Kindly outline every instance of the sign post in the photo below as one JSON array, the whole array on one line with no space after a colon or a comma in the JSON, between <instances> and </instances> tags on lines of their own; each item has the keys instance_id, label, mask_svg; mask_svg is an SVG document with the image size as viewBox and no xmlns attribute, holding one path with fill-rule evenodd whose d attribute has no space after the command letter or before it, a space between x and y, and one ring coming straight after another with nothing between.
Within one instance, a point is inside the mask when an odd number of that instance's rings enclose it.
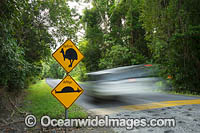
<instances>
[{"instance_id":1,"label":"sign post","mask_svg":"<svg viewBox=\"0 0 200 133\"><path fill-rule=\"evenodd\" d=\"M68 40L58 48L52 55L60 65L64 68L67 73L67 75L51 92L51 93L65 108L65 117L67 120L68 116L68 109L77 99L83 92L83 90L69 74L72 70L84 57L83 55L76 46L71 40Z\"/></svg>"},{"instance_id":2,"label":"sign post","mask_svg":"<svg viewBox=\"0 0 200 133\"><path fill-rule=\"evenodd\" d=\"M65 119L68 119L68 111L66 107L65 110Z\"/></svg>"}]
</instances>

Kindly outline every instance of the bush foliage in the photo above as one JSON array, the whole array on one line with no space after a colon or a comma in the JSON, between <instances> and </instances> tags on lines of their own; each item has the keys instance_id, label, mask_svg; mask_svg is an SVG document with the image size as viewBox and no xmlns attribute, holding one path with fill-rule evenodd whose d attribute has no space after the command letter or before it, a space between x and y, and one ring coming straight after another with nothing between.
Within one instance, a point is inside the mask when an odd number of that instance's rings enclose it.
<instances>
[{"instance_id":1,"label":"bush foliage","mask_svg":"<svg viewBox=\"0 0 200 133\"><path fill-rule=\"evenodd\" d=\"M183 91L200 93L200 42L200 26L199 22L200 20L199 16L200 8L199 9L200 1L196 0L152 0L123 0L118 2L106 0L97 0L93 2L93 8L85 11L82 21L85 26L86 34L85 38L88 42L88 47L85 47L84 51L91 49L98 52L92 53L85 62L86 70L91 70L90 65L91 64L90 60L95 59L95 65L93 66L93 70L97 70L121 66L133 64L139 64L148 62L153 63L160 64L161 75L166 79L167 75L171 75L173 85L176 91ZM99 32L104 34L97 34L97 27ZM98 39L98 41L90 41ZM90 62L90 64L86 64Z\"/></svg>"},{"instance_id":2,"label":"bush foliage","mask_svg":"<svg viewBox=\"0 0 200 133\"><path fill-rule=\"evenodd\" d=\"M187 91L200 93L200 26L199 22L200 0L122 0L118 1L110 0L98 0L92 1L93 8L89 9L85 9L83 15L77 19L77 15L74 9L70 9L65 0L55 1L46 0L44 1L31 1L2 0L0 3L0 27L2 32L0 34L0 86L11 90L16 89L25 88L29 83L35 79L46 77L61 78L65 75L64 70L54 61L48 60L51 54L51 48L56 48L56 39L60 44L66 36L76 42L85 57L75 70L73 70L72 75L80 79L87 79L83 73L121 66L148 63L155 63L160 65L161 74L164 77L169 74L172 78L172 82L176 91ZM85 31L85 35L78 44L76 35L80 22Z\"/></svg>"},{"instance_id":3,"label":"bush foliage","mask_svg":"<svg viewBox=\"0 0 200 133\"><path fill-rule=\"evenodd\" d=\"M1 28L0 37L0 76L0 87L13 91L13 90L27 88L28 85L35 80L43 78L43 62L47 61L51 54L51 48L54 48L56 46L56 42L55 37L60 41L62 41L64 37L72 37L76 40L75 34L77 25L72 18L72 14L73 14L67 4L63 4L66 0L56 1L31 1L23 0L19 1L13 0L2 0L0 3L0 30ZM55 8L55 6L59 6L59 8ZM68 25L74 25L69 27Z\"/></svg>"}]
</instances>

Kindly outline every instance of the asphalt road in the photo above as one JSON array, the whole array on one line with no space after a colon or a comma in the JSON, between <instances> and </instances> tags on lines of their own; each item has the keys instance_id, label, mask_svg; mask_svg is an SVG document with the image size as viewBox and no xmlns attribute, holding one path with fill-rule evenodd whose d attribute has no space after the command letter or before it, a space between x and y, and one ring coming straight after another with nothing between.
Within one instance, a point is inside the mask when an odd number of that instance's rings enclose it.
<instances>
[{"instance_id":1,"label":"asphalt road","mask_svg":"<svg viewBox=\"0 0 200 133\"><path fill-rule=\"evenodd\" d=\"M75 103L81 106L91 113L97 115L103 115L101 116L108 115L114 118L144 118L148 119L155 118L175 118L176 122L176 127L156 127L136 128L132 130L126 130L126 128L113 128L113 130L117 132L143 133L177 133L200 133L200 97L177 95L166 94L155 92L147 93L141 93L133 94L122 96L115 100L109 101L94 101L92 98L82 94ZM45 81L53 88L62 80L48 79ZM86 87L84 84L79 84L83 89Z\"/></svg>"}]
</instances>

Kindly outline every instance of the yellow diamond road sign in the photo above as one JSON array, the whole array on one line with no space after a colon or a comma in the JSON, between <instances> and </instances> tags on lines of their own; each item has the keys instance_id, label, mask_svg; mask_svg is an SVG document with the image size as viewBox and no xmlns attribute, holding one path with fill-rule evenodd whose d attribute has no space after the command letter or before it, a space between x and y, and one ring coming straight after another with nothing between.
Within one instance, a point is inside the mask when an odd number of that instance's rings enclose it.
<instances>
[{"instance_id":1,"label":"yellow diamond road sign","mask_svg":"<svg viewBox=\"0 0 200 133\"><path fill-rule=\"evenodd\" d=\"M55 88L51 91L52 95L56 97L58 101L59 101L66 107L64 108L69 108L75 101L83 92L83 89L74 81L76 80L73 80L71 76L67 75Z\"/></svg>"},{"instance_id":2,"label":"yellow diamond road sign","mask_svg":"<svg viewBox=\"0 0 200 133\"><path fill-rule=\"evenodd\" d=\"M72 78L72 77L67 74L67 76L51 91L52 95L56 97L58 101L59 101L63 104L65 108L69 108L75 101L83 92L83 90ZM76 46L71 40L68 40L58 48L52 55L57 61L66 71L68 74L84 57L81 53Z\"/></svg>"},{"instance_id":3,"label":"yellow diamond road sign","mask_svg":"<svg viewBox=\"0 0 200 133\"><path fill-rule=\"evenodd\" d=\"M77 47L76 46L71 40L68 40L63 44L52 54L53 56L68 73L81 61L84 57Z\"/></svg>"}]
</instances>

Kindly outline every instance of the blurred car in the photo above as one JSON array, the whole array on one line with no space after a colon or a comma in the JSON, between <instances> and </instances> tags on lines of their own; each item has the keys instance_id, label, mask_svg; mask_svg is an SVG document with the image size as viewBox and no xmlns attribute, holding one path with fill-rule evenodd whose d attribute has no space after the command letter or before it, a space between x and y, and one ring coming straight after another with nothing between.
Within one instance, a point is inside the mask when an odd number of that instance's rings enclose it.
<instances>
[{"instance_id":1,"label":"blurred car","mask_svg":"<svg viewBox=\"0 0 200 133\"><path fill-rule=\"evenodd\" d=\"M119 96L136 93L139 92L139 93L148 91L154 89L158 88L157 87L154 83L164 80L158 76L158 69L157 65L148 64L144 64L142 65L137 65L121 67L110 69L95 72L87 73L88 79L87 83L86 92L85 90L86 95L90 96L96 99L113 99Z\"/></svg>"}]
</instances>

